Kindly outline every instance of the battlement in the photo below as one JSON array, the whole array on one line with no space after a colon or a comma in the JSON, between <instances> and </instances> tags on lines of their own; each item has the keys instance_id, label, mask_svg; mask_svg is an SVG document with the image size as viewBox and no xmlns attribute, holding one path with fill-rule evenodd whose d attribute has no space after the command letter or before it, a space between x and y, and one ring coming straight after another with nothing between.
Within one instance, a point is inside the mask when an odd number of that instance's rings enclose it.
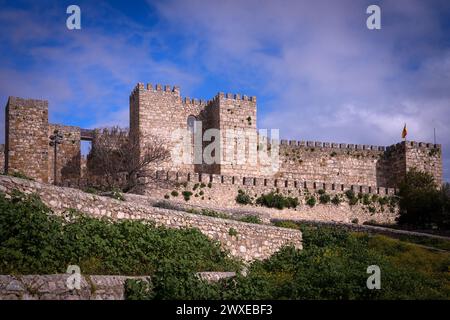
<instances>
[{"instance_id":1,"label":"battlement","mask_svg":"<svg viewBox=\"0 0 450 320\"><path fill-rule=\"evenodd\" d=\"M185 105L190 105L204 107L211 103L211 100L198 99L194 98L191 99L190 97L185 97L182 99L182 103Z\"/></svg>"},{"instance_id":2,"label":"battlement","mask_svg":"<svg viewBox=\"0 0 450 320\"><path fill-rule=\"evenodd\" d=\"M293 140L285 140L284 139L277 141L280 146L311 148L335 149L358 150L364 150L381 151L385 151L387 147L383 146L372 145L354 144L341 143L327 142L307 141L299 140L301 141ZM276 143L276 141L272 140L271 143L272 144Z\"/></svg>"},{"instance_id":3,"label":"battlement","mask_svg":"<svg viewBox=\"0 0 450 320\"><path fill-rule=\"evenodd\" d=\"M256 96L250 96L238 94L228 93L219 92L213 99L214 100L219 100L223 99L239 101L248 101L256 103Z\"/></svg>"},{"instance_id":4,"label":"battlement","mask_svg":"<svg viewBox=\"0 0 450 320\"><path fill-rule=\"evenodd\" d=\"M160 170L155 173L157 180L176 182L211 183L211 184L230 185L253 187L260 187L284 189L297 189L312 192L323 190L330 193L341 193L351 189L356 193L364 193L382 195L394 195L398 192L396 188L387 188L383 187L354 184L331 183L327 182L280 178L266 177L235 176L214 174L187 172L169 171Z\"/></svg>"},{"instance_id":5,"label":"battlement","mask_svg":"<svg viewBox=\"0 0 450 320\"><path fill-rule=\"evenodd\" d=\"M288 140L282 139L277 141L280 146L300 147L315 148L337 149L356 150L388 151L391 151L400 149L404 149L405 145L409 147L415 148L432 149L441 149L443 145L423 142L409 141L403 141L393 145L387 146L356 144L339 143L329 142L306 141ZM273 139L270 143L273 144L277 142Z\"/></svg>"},{"instance_id":6,"label":"battlement","mask_svg":"<svg viewBox=\"0 0 450 320\"><path fill-rule=\"evenodd\" d=\"M133 95L140 91L162 92L174 93L179 96L180 96L180 90L179 86L175 86L158 84L153 85L149 83L145 86L144 83L138 83L132 91L131 95Z\"/></svg>"}]
</instances>

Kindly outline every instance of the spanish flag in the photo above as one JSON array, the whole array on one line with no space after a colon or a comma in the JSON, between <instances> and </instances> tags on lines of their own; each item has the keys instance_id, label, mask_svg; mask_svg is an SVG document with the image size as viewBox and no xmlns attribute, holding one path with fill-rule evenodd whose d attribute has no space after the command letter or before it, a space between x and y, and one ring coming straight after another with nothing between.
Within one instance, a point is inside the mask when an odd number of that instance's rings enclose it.
<instances>
[{"instance_id":1,"label":"spanish flag","mask_svg":"<svg viewBox=\"0 0 450 320\"><path fill-rule=\"evenodd\" d=\"M402 133L402 138L405 139L407 135L407 130L406 123L405 123Z\"/></svg>"}]
</instances>

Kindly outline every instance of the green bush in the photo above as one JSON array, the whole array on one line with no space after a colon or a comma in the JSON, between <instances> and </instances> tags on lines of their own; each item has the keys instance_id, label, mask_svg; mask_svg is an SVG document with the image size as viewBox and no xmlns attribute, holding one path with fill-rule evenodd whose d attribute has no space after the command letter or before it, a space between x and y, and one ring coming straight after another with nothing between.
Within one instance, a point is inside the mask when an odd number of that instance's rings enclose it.
<instances>
[{"instance_id":1,"label":"green bush","mask_svg":"<svg viewBox=\"0 0 450 320\"><path fill-rule=\"evenodd\" d=\"M235 199L237 203L246 205L248 204L252 204L252 201L250 196L243 191L244 190L239 189L238 192L238 194Z\"/></svg>"},{"instance_id":2,"label":"green bush","mask_svg":"<svg viewBox=\"0 0 450 320\"><path fill-rule=\"evenodd\" d=\"M229 232L227 233L231 236L235 236L235 238L238 234L237 230L233 228L229 228Z\"/></svg>"},{"instance_id":3,"label":"green bush","mask_svg":"<svg viewBox=\"0 0 450 320\"><path fill-rule=\"evenodd\" d=\"M178 197L179 194L178 191L174 190L171 192L171 195L174 197Z\"/></svg>"},{"instance_id":4,"label":"green bush","mask_svg":"<svg viewBox=\"0 0 450 320\"><path fill-rule=\"evenodd\" d=\"M256 204L267 207L272 208L282 209L287 208L293 208L297 207L299 203L298 198L295 198L287 196L274 192L271 192L267 194L262 194L261 196L256 199Z\"/></svg>"},{"instance_id":5,"label":"green bush","mask_svg":"<svg viewBox=\"0 0 450 320\"><path fill-rule=\"evenodd\" d=\"M316 202L316 198L312 196L311 196L307 198L306 203L308 206L313 207L315 206Z\"/></svg>"},{"instance_id":6,"label":"green bush","mask_svg":"<svg viewBox=\"0 0 450 320\"><path fill-rule=\"evenodd\" d=\"M129 220L121 220L114 222L107 218L97 219L86 216L74 210L69 210L64 217L53 215L49 208L44 205L36 195L25 195L15 191L10 200L0 193L0 274L46 274L65 273L68 265L79 265L83 274L152 275L159 267L161 262L167 260L177 261L179 267L194 272L209 270L232 271L240 267L239 263L227 257L227 253L222 250L219 243L211 240L196 229L169 229L146 222Z\"/></svg>"},{"instance_id":7,"label":"green bush","mask_svg":"<svg viewBox=\"0 0 450 320\"><path fill-rule=\"evenodd\" d=\"M369 205L373 202L372 201L370 194L364 194L362 197L362 203L365 205Z\"/></svg>"},{"instance_id":8,"label":"green bush","mask_svg":"<svg viewBox=\"0 0 450 320\"><path fill-rule=\"evenodd\" d=\"M336 195L332 198L331 202L335 205L339 205L341 202L341 198L337 195Z\"/></svg>"},{"instance_id":9,"label":"green bush","mask_svg":"<svg viewBox=\"0 0 450 320\"><path fill-rule=\"evenodd\" d=\"M239 219L239 221L244 222L258 224L262 224L262 221L260 217L255 215L246 215L246 216Z\"/></svg>"},{"instance_id":10,"label":"green bush","mask_svg":"<svg viewBox=\"0 0 450 320\"><path fill-rule=\"evenodd\" d=\"M329 195L325 193L320 195L319 200L321 204L328 204L331 200L330 195Z\"/></svg>"},{"instance_id":11,"label":"green bush","mask_svg":"<svg viewBox=\"0 0 450 320\"><path fill-rule=\"evenodd\" d=\"M324 299L340 300L355 299L448 299L450 295L449 282L446 268L442 268L449 263L449 254L426 251L425 249L382 236L370 236L366 234L350 233L338 228L301 226L304 242L304 250L297 250L290 246L284 247L268 259L254 262L248 267L247 277L239 275L233 278L225 279L212 283L208 283L168 262L163 263L151 279L152 285L136 286L136 292L143 292L143 298L164 299L229 299L244 300L267 299L293 299L297 300ZM374 264L379 266L382 271L382 290L368 290L366 286L367 274L367 267ZM149 287L154 289L149 295Z\"/></svg>"},{"instance_id":12,"label":"green bush","mask_svg":"<svg viewBox=\"0 0 450 320\"><path fill-rule=\"evenodd\" d=\"M183 191L182 194L185 201L189 201L191 196L193 195L193 193L189 191Z\"/></svg>"}]
</instances>

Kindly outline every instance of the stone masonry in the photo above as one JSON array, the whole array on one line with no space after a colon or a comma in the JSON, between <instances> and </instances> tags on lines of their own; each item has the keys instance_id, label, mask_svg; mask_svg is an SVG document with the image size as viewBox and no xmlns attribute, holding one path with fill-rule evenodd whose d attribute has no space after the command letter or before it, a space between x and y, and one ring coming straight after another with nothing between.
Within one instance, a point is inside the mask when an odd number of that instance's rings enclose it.
<instances>
[{"instance_id":1,"label":"stone masonry","mask_svg":"<svg viewBox=\"0 0 450 320\"><path fill-rule=\"evenodd\" d=\"M439 185L442 181L442 170L441 145L411 141L407 141L387 147L383 146L361 145L328 142L281 140L281 142L266 140L259 136L256 126L257 116L256 97L249 97L241 94L219 93L209 101L188 98L182 98L179 87L156 85L138 83L130 95L130 139L135 139L144 148L148 135L156 135L163 139L170 150L181 140L173 132L188 132L188 118L196 119L200 127L193 131L190 143L190 161L178 162L173 158L155 169L172 170L196 173L217 174L242 177L247 176L274 179L278 178L329 183L395 188L408 170L414 167L431 173ZM53 182L53 151L48 145L48 137L56 128L64 133L64 142L60 147L57 175L60 183L69 179L73 180L81 176L80 142L83 130L78 127L48 124L48 101L9 97L6 109L6 140L4 162L5 172L20 171L26 175L39 181ZM269 156L273 152L278 152L278 171L272 172L256 155L257 149L267 147ZM195 138L199 135L202 151L210 151L217 161L208 164L200 158L200 163L194 163L193 146L199 143ZM219 136L204 137L206 141L201 140L207 129L219 129ZM256 162L239 162L236 157L241 149L245 159L256 158ZM213 151L209 146L210 142L217 142L218 150ZM228 136L227 130L235 132L236 136Z\"/></svg>"},{"instance_id":2,"label":"stone masonry","mask_svg":"<svg viewBox=\"0 0 450 320\"><path fill-rule=\"evenodd\" d=\"M268 258L283 246L291 244L300 249L302 248L302 241L301 232L297 230L281 228L265 225L260 225L211 217L149 206L142 201L121 201L86 193L76 189L59 187L43 183L6 176L0 176L0 192L10 195L13 190L18 190L27 194L34 193L40 196L43 202L52 209L55 214L61 214L71 208L79 210L93 217L108 217L112 219L127 219L152 221L157 225L162 225L172 228L196 228L212 239L220 242L225 249L229 250L230 254L246 261Z\"/></svg>"}]
</instances>

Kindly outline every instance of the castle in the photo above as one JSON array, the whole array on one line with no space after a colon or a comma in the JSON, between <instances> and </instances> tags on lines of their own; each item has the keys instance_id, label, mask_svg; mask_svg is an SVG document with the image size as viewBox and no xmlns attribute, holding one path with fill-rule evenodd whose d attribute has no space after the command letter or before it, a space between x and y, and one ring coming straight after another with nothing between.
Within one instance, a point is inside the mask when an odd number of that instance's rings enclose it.
<instances>
[{"instance_id":1,"label":"castle","mask_svg":"<svg viewBox=\"0 0 450 320\"><path fill-rule=\"evenodd\" d=\"M208 175L211 181L218 179L223 183L228 178L252 185L283 182L284 186L311 183L331 186L343 190L348 187L358 186L371 191L396 187L408 170L414 167L432 174L438 184L442 184L442 170L441 145L420 142L406 141L389 146L382 146L306 141L281 140L278 147L268 152L277 152L277 172L272 172L263 163L238 163L220 160L213 164L177 163L169 161L162 170L178 172L177 178L183 174ZM146 133L156 133L169 141L172 132L178 129L190 129L193 120L200 121L203 133L209 129L216 129L220 131L219 141L221 146L228 146L218 149L222 156L231 145L232 153L241 146L248 157L260 147L261 138L256 128L257 112L256 97L249 97L244 95L219 93L210 101L182 98L178 87L145 84L139 83L133 90L129 98L130 116L130 139L145 139ZM53 183L53 150L49 143L49 137L57 128L63 135L62 144L58 145L57 170L57 178L59 183L80 178L82 174L80 145L82 140L92 140L92 130L58 124L49 124L48 119L48 101L9 97L6 107L5 126L5 146L0 146L1 152L0 163L7 173L18 171L38 181ZM227 141L224 132L228 130L250 133L250 139L254 136L258 144L256 149L251 148L249 141L239 142L238 139ZM268 141L265 145L271 146L275 141Z\"/></svg>"}]
</instances>

